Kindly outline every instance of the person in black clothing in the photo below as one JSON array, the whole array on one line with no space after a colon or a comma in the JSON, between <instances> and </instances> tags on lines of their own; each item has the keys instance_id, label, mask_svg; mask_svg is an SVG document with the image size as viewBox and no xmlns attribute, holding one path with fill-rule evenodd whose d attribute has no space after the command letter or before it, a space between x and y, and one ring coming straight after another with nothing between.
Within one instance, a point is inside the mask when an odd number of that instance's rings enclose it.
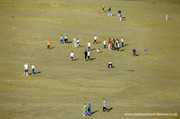
<instances>
[{"instance_id":1,"label":"person in black clothing","mask_svg":"<svg viewBox=\"0 0 180 119\"><path fill-rule=\"evenodd\" d=\"M87 51L86 49L84 53L85 57L85 60L87 60Z\"/></svg>"}]
</instances>

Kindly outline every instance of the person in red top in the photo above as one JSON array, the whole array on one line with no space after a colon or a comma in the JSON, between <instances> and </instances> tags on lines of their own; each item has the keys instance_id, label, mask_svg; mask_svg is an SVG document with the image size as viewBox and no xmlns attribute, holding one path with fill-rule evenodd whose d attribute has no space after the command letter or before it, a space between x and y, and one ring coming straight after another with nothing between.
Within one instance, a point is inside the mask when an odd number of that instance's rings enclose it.
<instances>
[{"instance_id":1,"label":"person in red top","mask_svg":"<svg viewBox=\"0 0 180 119\"><path fill-rule=\"evenodd\" d=\"M109 38L108 44L108 48L110 51L111 42L111 38Z\"/></svg>"},{"instance_id":2,"label":"person in red top","mask_svg":"<svg viewBox=\"0 0 180 119\"><path fill-rule=\"evenodd\" d=\"M104 10L105 6L103 4L102 8L102 12L104 12Z\"/></svg>"}]
</instances>

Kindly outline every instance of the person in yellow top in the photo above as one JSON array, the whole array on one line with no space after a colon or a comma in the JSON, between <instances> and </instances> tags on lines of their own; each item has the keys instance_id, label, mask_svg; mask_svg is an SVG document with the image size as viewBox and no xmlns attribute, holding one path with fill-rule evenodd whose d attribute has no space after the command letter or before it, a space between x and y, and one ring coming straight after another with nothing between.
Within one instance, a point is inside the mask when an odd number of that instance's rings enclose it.
<instances>
[{"instance_id":1,"label":"person in yellow top","mask_svg":"<svg viewBox=\"0 0 180 119\"><path fill-rule=\"evenodd\" d=\"M47 48L50 48L50 44L48 39L47 46Z\"/></svg>"}]
</instances>

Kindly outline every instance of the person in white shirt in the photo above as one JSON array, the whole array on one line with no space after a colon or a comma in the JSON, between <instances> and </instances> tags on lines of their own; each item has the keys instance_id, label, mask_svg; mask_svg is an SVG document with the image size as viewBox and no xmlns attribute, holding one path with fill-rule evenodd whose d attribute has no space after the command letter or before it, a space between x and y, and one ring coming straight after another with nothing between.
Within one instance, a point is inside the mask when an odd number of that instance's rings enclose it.
<instances>
[{"instance_id":1,"label":"person in white shirt","mask_svg":"<svg viewBox=\"0 0 180 119\"><path fill-rule=\"evenodd\" d=\"M28 76L28 70L29 66L28 68L28 63L25 63L24 68L24 76Z\"/></svg>"},{"instance_id":2,"label":"person in white shirt","mask_svg":"<svg viewBox=\"0 0 180 119\"><path fill-rule=\"evenodd\" d=\"M31 63L32 75L34 75L34 70L36 69L34 65L32 64Z\"/></svg>"},{"instance_id":3,"label":"person in white shirt","mask_svg":"<svg viewBox=\"0 0 180 119\"><path fill-rule=\"evenodd\" d=\"M100 53L100 48L98 48L97 51L97 53Z\"/></svg>"},{"instance_id":4,"label":"person in white shirt","mask_svg":"<svg viewBox=\"0 0 180 119\"><path fill-rule=\"evenodd\" d=\"M97 36L95 34L94 38L94 42L92 43L97 43Z\"/></svg>"},{"instance_id":5,"label":"person in white shirt","mask_svg":"<svg viewBox=\"0 0 180 119\"><path fill-rule=\"evenodd\" d=\"M121 47L124 47L124 40L122 36L121 41Z\"/></svg>"},{"instance_id":6,"label":"person in white shirt","mask_svg":"<svg viewBox=\"0 0 180 119\"><path fill-rule=\"evenodd\" d=\"M77 48L79 46L79 42L80 42L79 38L77 38Z\"/></svg>"},{"instance_id":7,"label":"person in white shirt","mask_svg":"<svg viewBox=\"0 0 180 119\"><path fill-rule=\"evenodd\" d=\"M105 49L106 47L106 40L103 41L104 47Z\"/></svg>"},{"instance_id":8,"label":"person in white shirt","mask_svg":"<svg viewBox=\"0 0 180 119\"><path fill-rule=\"evenodd\" d=\"M74 55L73 51L71 51L70 56L72 61L73 61L73 57Z\"/></svg>"},{"instance_id":9,"label":"person in white shirt","mask_svg":"<svg viewBox=\"0 0 180 119\"><path fill-rule=\"evenodd\" d=\"M91 47L91 44L88 40L88 50L91 50L90 45Z\"/></svg>"},{"instance_id":10,"label":"person in white shirt","mask_svg":"<svg viewBox=\"0 0 180 119\"><path fill-rule=\"evenodd\" d=\"M67 43L68 42L68 38L66 33L65 35L64 42Z\"/></svg>"},{"instance_id":11,"label":"person in white shirt","mask_svg":"<svg viewBox=\"0 0 180 119\"><path fill-rule=\"evenodd\" d=\"M88 50L88 62L90 59L90 50Z\"/></svg>"}]
</instances>

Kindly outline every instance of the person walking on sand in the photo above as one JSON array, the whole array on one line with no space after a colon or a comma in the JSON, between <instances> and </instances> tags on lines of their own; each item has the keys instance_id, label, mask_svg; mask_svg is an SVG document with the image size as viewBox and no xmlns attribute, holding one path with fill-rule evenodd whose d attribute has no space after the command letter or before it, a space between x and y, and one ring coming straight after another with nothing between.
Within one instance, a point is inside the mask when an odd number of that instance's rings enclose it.
<instances>
[{"instance_id":1,"label":"person walking on sand","mask_svg":"<svg viewBox=\"0 0 180 119\"><path fill-rule=\"evenodd\" d=\"M105 49L106 47L106 40L103 41L104 47Z\"/></svg>"},{"instance_id":2,"label":"person walking on sand","mask_svg":"<svg viewBox=\"0 0 180 119\"><path fill-rule=\"evenodd\" d=\"M111 38L109 38L108 44L108 48L110 51L111 43Z\"/></svg>"},{"instance_id":3,"label":"person walking on sand","mask_svg":"<svg viewBox=\"0 0 180 119\"><path fill-rule=\"evenodd\" d=\"M120 14L120 18L119 16L120 21L122 21L122 14Z\"/></svg>"},{"instance_id":4,"label":"person walking on sand","mask_svg":"<svg viewBox=\"0 0 180 119\"><path fill-rule=\"evenodd\" d=\"M103 4L102 8L102 12L104 12L105 6Z\"/></svg>"},{"instance_id":5,"label":"person walking on sand","mask_svg":"<svg viewBox=\"0 0 180 119\"><path fill-rule=\"evenodd\" d=\"M119 10L118 13L118 20L120 18L121 10Z\"/></svg>"},{"instance_id":6,"label":"person walking on sand","mask_svg":"<svg viewBox=\"0 0 180 119\"><path fill-rule=\"evenodd\" d=\"M84 116L89 113L87 111L87 106L85 102L84 104L83 115Z\"/></svg>"},{"instance_id":7,"label":"person walking on sand","mask_svg":"<svg viewBox=\"0 0 180 119\"><path fill-rule=\"evenodd\" d=\"M108 111L109 113L109 111L106 107L106 101L104 97L103 99L103 112Z\"/></svg>"},{"instance_id":8,"label":"person walking on sand","mask_svg":"<svg viewBox=\"0 0 180 119\"><path fill-rule=\"evenodd\" d=\"M47 44L47 48L49 49L50 48L50 44L48 39Z\"/></svg>"},{"instance_id":9,"label":"person walking on sand","mask_svg":"<svg viewBox=\"0 0 180 119\"><path fill-rule=\"evenodd\" d=\"M133 51L133 55L136 56L137 56L136 53L136 49L135 48L131 51Z\"/></svg>"},{"instance_id":10,"label":"person walking on sand","mask_svg":"<svg viewBox=\"0 0 180 119\"><path fill-rule=\"evenodd\" d=\"M124 47L124 40L122 36L121 39L121 47Z\"/></svg>"},{"instance_id":11,"label":"person walking on sand","mask_svg":"<svg viewBox=\"0 0 180 119\"><path fill-rule=\"evenodd\" d=\"M87 55L88 53L88 62L90 59L90 51L89 49Z\"/></svg>"},{"instance_id":12,"label":"person walking on sand","mask_svg":"<svg viewBox=\"0 0 180 119\"><path fill-rule=\"evenodd\" d=\"M108 16L112 16L111 11L111 6L108 10Z\"/></svg>"},{"instance_id":13,"label":"person walking on sand","mask_svg":"<svg viewBox=\"0 0 180 119\"><path fill-rule=\"evenodd\" d=\"M33 76L34 74L34 72L36 68L35 67L32 63L31 65L32 73Z\"/></svg>"},{"instance_id":14,"label":"person walking on sand","mask_svg":"<svg viewBox=\"0 0 180 119\"><path fill-rule=\"evenodd\" d=\"M72 62L73 60L74 55L73 51L71 51L70 55Z\"/></svg>"},{"instance_id":15,"label":"person walking on sand","mask_svg":"<svg viewBox=\"0 0 180 119\"><path fill-rule=\"evenodd\" d=\"M68 38L66 33L65 35L64 42L67 43L68 42Z\"/></svg>"},{"instance_id":16,"label":"person walking on sand","mask_svg":"<svg viewBox=\"0 0 180 119\"><path fill-rule=\"evenodd\" d=\"M97 36L95 34L94 38L94 42L92 43L97 43Z\"/></svg>"},{"instance_id":17,"label":"person walking on sand","mask_svg":"<svg viewBox=\"0 0 180 119\"><path fill-rule=\"evenodd\" d=\"M28 63L25 63L24 68L24 76L28 76L28 70L29 68Z\"/></svg>"},{"instance_id":18,"label":"person walking on sand","mask_svg":"<svg viewBox=\"0 0 180 119\"><path fill-rule=\"evenodd\" d=\"M117 44L117 51L121 52L120 51L119 48L120 50L120 45L118 41Z\"/></svg>"},{"instance_id":19,"label":"person walking on sand","mask_svg":"<svg viewBox=\"0 0 180 119\"><path fill-rule=\"evenodd\" d=\"M63 36L61 34L60 39L60 43L64 44L63 43Z\"/></svg>"},{"instance_id":20,"label":"person walking on sand","mask_svg":"<svg viewBox=\"0 0 180 119\"><path fill-rule=\"evenodd\" d=\"M80 41L78 37L77 39L77 47L81 46L80 45L80 43L79 45Z\"/></svg>"},{"instance_id":21,"label":"person walking on sand","mask_svg":"<svg viewBox=\"0 0 180 119\"><path fill-rule=\"evenodd\" d=\"M166 20L168 20L168 14L166 12Z\"/></svg>"},{"instance_id":22,"label":"person walking on sand","mask_svg":"<svg viewBox=\"0 0 180 119\"><path fill-rule=\"evenodd\" d=\"M85 57L86 62L87 60L87 51L86 49L84 53Z\"/></svg>"},{"instance_id":23,"label":"person walking on sand","mask_svg":"<svg viewBox=\"0 0 180 119\"><path fill-rule=\"evenodd\" d=\"M88 106L88 113L91 117L91 103L89 103Z\"/></svg>"},{"instance_id":24,"label":"person walking on sand","mask_svg":"<svg viewBox=\"0 0 180 119\"><path fill-rule=\"evenodd\" d=\"M90 45L91 47L91 44L88 40L88 50L91 50Z\"/></svg>"}]
</instances>

